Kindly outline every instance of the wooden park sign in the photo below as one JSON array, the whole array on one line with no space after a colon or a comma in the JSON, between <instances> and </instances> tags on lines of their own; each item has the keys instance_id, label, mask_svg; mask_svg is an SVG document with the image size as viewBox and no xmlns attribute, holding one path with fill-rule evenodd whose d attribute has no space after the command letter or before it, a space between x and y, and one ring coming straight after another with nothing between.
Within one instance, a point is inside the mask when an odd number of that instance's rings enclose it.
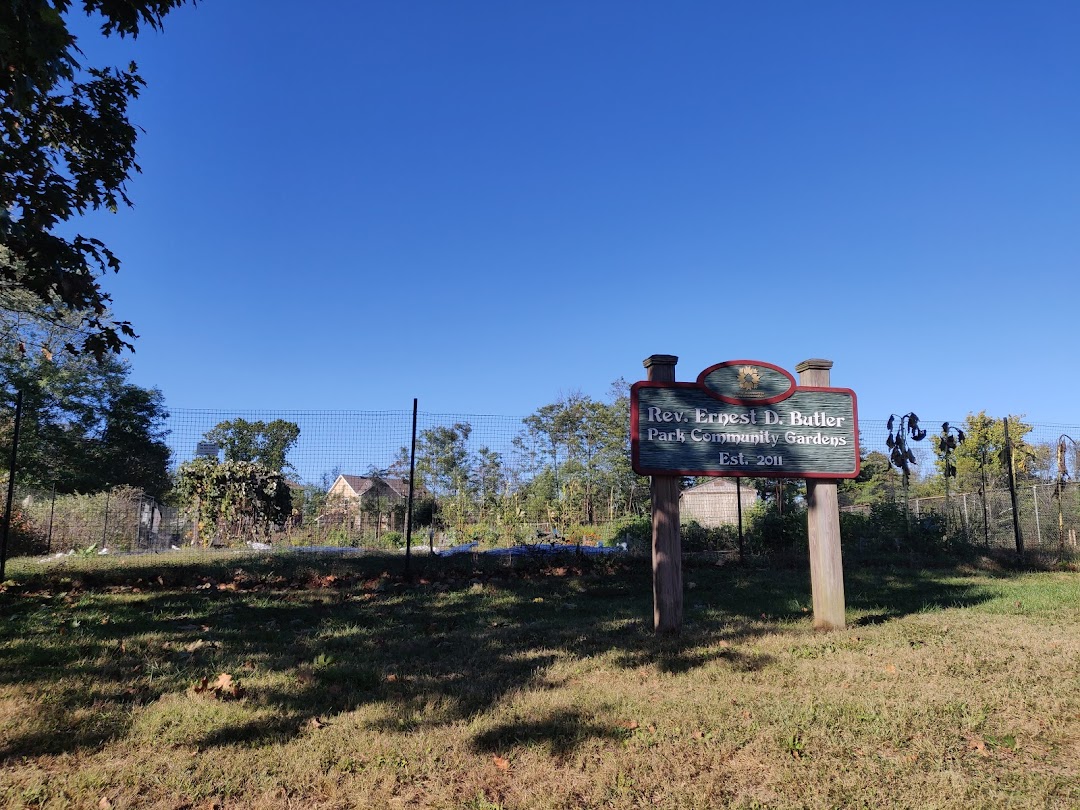
<instances>
[{"instance_id":1,"label":"wooden park sign","mask_svg":"<svg viewBox=\"0 0 1080 810\"><path fill-rule=\"evenodd\" d=\"M642 475L725 476L803 478L854 478L859 472L859 449L855 394L852 390L814 386L799 387L790 373L769 363L739 360L717 364L702 372L695 383L648 381L631 386L631 437L633 470Z\"/></svg>"},{"instance_id":2,"label":"wooden park sign","mask_svg":"<svg viewBox=\"0 0 1080 810\"><path fill-rule=\"evenodd\" d=\"M658 632L678 632L682 622L681 541L679 527L679 479L684 476L713 476L807 478L808 529L815 628L837 629L845 627L845 614L836 479L856 477L860 471L856 397L852 390L829 387L831 360L807 360L796 366L800 381L778 366L760 361L729 361L706 368L692 384L674 381L675 356L655 354L644 361L650 378L631 387L631 426L632 466L637 473L652 476L654 604L654 626Z\"/></svg>"}]
</instances>

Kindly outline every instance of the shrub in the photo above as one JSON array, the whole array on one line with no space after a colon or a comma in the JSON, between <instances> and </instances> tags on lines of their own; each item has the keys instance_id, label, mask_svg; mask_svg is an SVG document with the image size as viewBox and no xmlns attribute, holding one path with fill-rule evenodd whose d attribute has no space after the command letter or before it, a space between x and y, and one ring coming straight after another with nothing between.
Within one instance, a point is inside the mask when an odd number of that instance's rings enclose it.
<instances>
[{"instance_id":1,"label":"shrub","mask_svg":"<svg viewBox=\"0 0 1080 810\"><path fill-rule=\"evenodd\" d=\"M748 549L753 553L760 554L787 553L804 553L808 548L806 507L788 505L782 513L773 502L759 502L749 509L746 536Z\"/></svg>"},{"instance_id":2,"label":"shrub","mask_svg":"<svg viewBox=\"0 0 1080 810\"><path fill-rule=\"evenodd\" d=\"M895 499L871 504L869 514L841 513L841 532L845 543L856 546L860 551L889 552L911 551L923 554L955 551L968 545L969 540L961 530L948 532L943 516L931 512L920 517L906 515L903 503Z\"/></svg>"},{"instance_id":3,"label":"shrub","mask_svg":"<svg viewBox=\"0 0 1080 810\"><path fill-rule=\"evenodd\" d=\"M738 543L738 531L736 526L724 525L717 527L704 527L695 520L691 520L681 527L682 546L683 552L716 552L736 548Z\"/></svg>"},{"instance_id":4,"label":"shrub","mask_svg":"<svg viewBox=\"0 0 1080 810\"><path fill-rule=\"evenodd\" d=\"M404 535L398 531L393 530L382 533L380 537L380 545L383 547L393 549L401 547L404 543Z\"/></svg>"},{"instance_id":5,"label":"shrub","mask_svg":"<svg viewBox=\"0 0 1080 810\"><path fill-rule=\"evenodd\" d=\"M652 525L651 518L647 516L632 516L622 518L616 521L613 534L614 543L626 543L628 551L634 554L646 555L651 554L652 540Z\"/></svg>"},{"instance_id":6,"label":"shrub","mask_svg":"<svg viewBox=\"0 0 1080 810\"><path fill-rule=\"evenodd\" d=\"M9 534L10 547L8 552L10 556L41 554L45 552L45 538L42 532L34 523L28 514L17 504L13 504ZM0 515L0 524L3 520L2 513Z\"/></svg>"}]
</instances>

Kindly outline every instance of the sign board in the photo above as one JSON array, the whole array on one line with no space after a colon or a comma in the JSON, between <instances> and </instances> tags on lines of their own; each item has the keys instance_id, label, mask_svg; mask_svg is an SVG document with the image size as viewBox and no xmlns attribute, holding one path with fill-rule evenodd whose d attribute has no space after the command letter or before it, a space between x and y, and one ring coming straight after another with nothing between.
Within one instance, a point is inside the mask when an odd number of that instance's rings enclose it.
<instances>
[{"instance_id":1,"label":"sign board","mask_svg":"<svg viewBox=\"0 0 1080 810\"><path fill-rule=\"evenodd\" d=\"M638 382L631 387L631 437L633 470L642 475L680 475L795 478L855 478L859 472L859 446L856 397L851 389L797 386L791 374L775 365L758 361L738 360L717 364L700 373L696 382Z\"/></svg>"},{"instance_id":2,"label":"sign board","mask_svg":"<svg viewBox=\"0 0 1080 810\"><path fill-rule=\"evenodd\" d=\"M195 454L197 458L207 457L217 459L219 454L220 449L218 444L212 442L200 441L197 445Z\"/></svg>"}]
</instances>

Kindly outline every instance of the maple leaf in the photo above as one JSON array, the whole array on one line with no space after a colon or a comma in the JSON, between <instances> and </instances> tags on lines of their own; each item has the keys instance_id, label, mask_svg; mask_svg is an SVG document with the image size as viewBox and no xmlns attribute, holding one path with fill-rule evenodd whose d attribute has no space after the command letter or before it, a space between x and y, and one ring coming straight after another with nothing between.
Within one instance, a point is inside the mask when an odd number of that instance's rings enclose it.
<instances>
[{"instance_id":1,"label":"maple leaf","mask_svg":"<svg viewBox=\"0 0 1080 810\"><path fill-rule=\"evenodd\" d=\"M502 771L508 771L510 767L510 762L506 759L497 755L493 755L493 762L496 768Z\"/></svg>"}]
</instances>

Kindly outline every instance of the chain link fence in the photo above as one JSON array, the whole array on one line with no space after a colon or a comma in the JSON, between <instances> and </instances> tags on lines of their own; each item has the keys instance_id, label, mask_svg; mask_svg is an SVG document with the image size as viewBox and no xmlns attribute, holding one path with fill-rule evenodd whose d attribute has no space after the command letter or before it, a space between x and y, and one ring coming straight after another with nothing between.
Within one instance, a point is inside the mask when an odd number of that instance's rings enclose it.
<instances>
[{"instance_id":1,"label":"chain link fence","mask_svg":"<svg viewBox=\"0 0 1080 810\"><path fill-rule=\"evenodd\" d=\"M295 424L300 432L288 453L284 472L292 492L292 513L285 522L269 529L253 519L238 522L234 532L198 525L196 508L169 495L156 499L130 486L90 495L66 494L16 487L12 552L37 554L163 551L198 544L268 543L275 545L397 548L404 544L412 423L411 411L227 411L175 409L168 422L172 473L197 456L213 428L231 419L268 423L278 419ZM502 546L550 542L608 546L623 542L647 551L648 480L630 472L625 421L591 448L592 456L544 439L546 434L529 429L528 416L417 413L418 457L427 460L417 471L413 527L414 546ZM932 435L909 444L916 462L906 491L899 473L883 470L874 489L840 491L845 513L872 518L876 504L889 503L904 509L915 525L936 524L943 534L972 547L1013 548L1018 531L1026 549L1076 554L1080 516L1079 453L1070 436L1080 436L1080 426L1034 425L1016 437L1022 454L1014 498L1000 461L990 456L964 468L946 494L933 432L942 422L923 420ZM744 531L751 531L779 487L775 481L744 482L736 497L726 491L703 496L717 501L701 513L742 514ZM889 455L887 422L863 418L859 426L863 454ZM738 541L736 521L729 516L703 535L732 550ZM845 537L845 545L861 543L857 534ZM788 509L799 507L797 493Z\"/></svg>"}]
</instances>

